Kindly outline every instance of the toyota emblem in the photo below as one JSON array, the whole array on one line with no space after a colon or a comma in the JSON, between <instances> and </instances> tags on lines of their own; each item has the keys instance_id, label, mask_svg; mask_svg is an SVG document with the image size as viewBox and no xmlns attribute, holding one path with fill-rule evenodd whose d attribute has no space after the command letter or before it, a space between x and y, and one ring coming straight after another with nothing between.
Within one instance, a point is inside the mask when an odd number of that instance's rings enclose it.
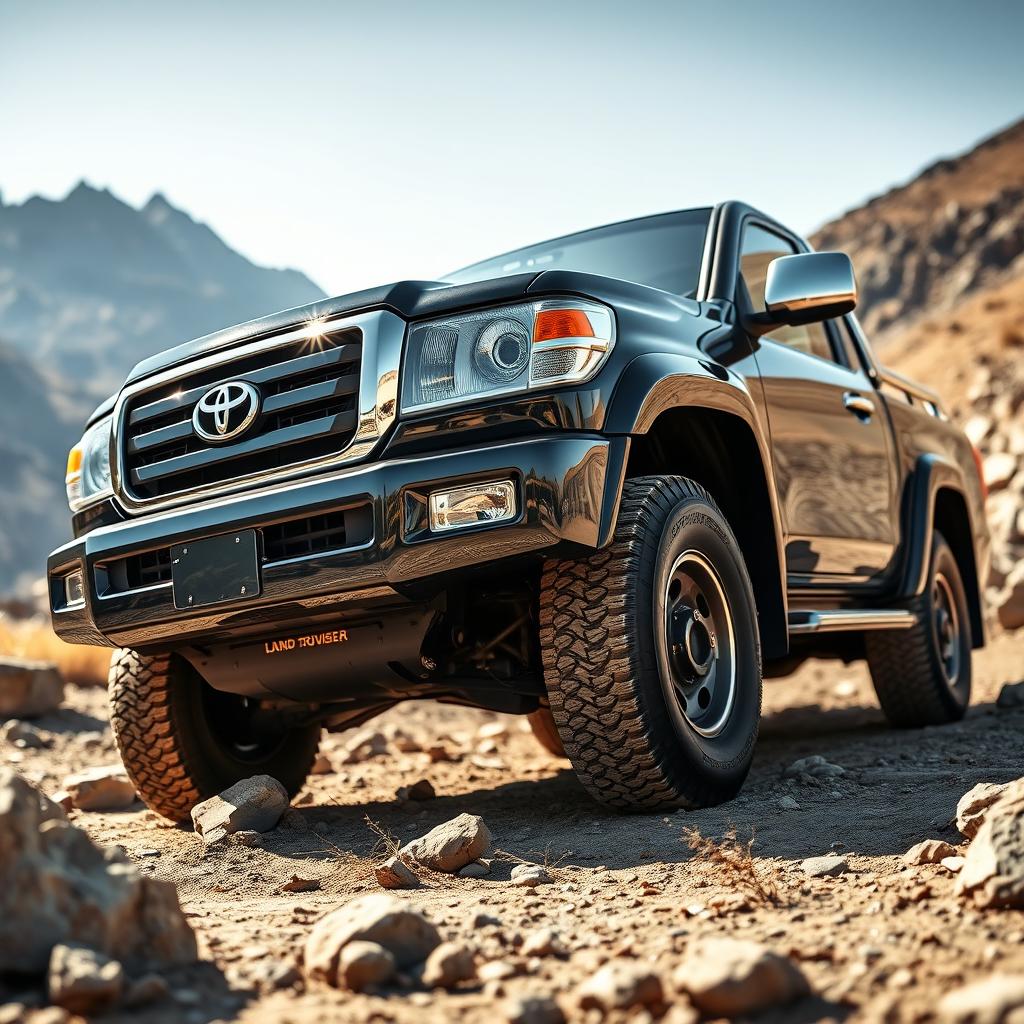
<instances>
[{"instance_id":1,"label":"toyota emblem","mask_svg":"<svg viewBox=\"0 0 1024 1024\"><path fill-rule=\"evenodd\" d=\"M216 386L205 393L196 405L192 417L194 430L203 439L212 443L223 443L233 440L243 434L254 422L260 410L260 395L255 387L245 381L231 381Z\"/></svg>"}]
</instances>

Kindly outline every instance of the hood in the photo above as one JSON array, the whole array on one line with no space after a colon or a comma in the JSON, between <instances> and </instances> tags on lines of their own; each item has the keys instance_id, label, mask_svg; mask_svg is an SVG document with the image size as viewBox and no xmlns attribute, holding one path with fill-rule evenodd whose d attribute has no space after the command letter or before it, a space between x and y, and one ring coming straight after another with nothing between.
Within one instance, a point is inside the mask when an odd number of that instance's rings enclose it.
<instances>
[{"instance_id":1,"label":"hood","mask_svg":"<svg viewBox=\"0 0 1024 1024\"><path fill-rule=\"evenodd\" d=\"M313 319L329 318L381 309L392 311L407 320L444 313L449 310L494 302L515 301L524 297L537 275L531 273L479 282L456 285L443 282L421 281L404 281L318 301L273 314L216 332L164 351L139 362L128 375L126 384L189 361L239 344L286 331Z\"/></svg>"}]
</instances>

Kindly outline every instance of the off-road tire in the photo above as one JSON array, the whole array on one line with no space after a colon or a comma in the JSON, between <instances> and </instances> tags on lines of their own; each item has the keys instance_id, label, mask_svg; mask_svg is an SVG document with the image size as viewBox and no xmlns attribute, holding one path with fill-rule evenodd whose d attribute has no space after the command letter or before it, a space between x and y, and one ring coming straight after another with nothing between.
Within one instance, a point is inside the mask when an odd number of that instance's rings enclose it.
<instances>
[{"instance_id":1,"label":"off-road tire","mask_svg":"<svg viewBox=\"0 0 1024 1024\"><path fill-rule=\"evenodd\" d=\"M727 521L709 494L697 483L679 476L649 476L626 480L612 544L583 560L548 560L542 576L540 614L542 659L552 714L568 757L583 785L600 803L626 810L708 806L727 800L738 792L749 770L758 729L761 704L761 660L756 605L742 554ZM672 709L655 648L655 588L669 564L684 551L700 551L718 572L728 598L737 649L736 697L721 733L713 739L700 735Z\"/></svg>"},{"instance_id":2,"label":"off-road tire","mask_svg":"<svg viewBox=\"0 0 1024 1024\"><path fill-rule=\"evenodd\" d=\"M558 758L565 758L566 754L564 746L551 712L549 708L541 707L529 714L528 720L535 738L549 753Z\"/></svg>"},{"instance_id":3,"label":"off-road tire","mask_svg":"<svg viewBox=\"0 0 1024 1024\"><path fill-rule=\"evenodd\" d=\"M966 594L956 559L944 538L936 531L932 546L928 583L924 593L909 606L916 616L915 626L906 630L869 632L865 634L866 655L877 697L887 719L894 727L909 728L950 723L962 718L970 701L971 683L971 636L970 615ZM937 572L948 581L957 612L957 640L960 650L960 666L956 685L950 685L944 669L935 627L934 591Z\"/></svg>"},{"instance_id":4,"label":"off-road tire","mask_svg":"<svg viewBox=\"0 0 1024 1024\"><path fill-rule=\"evenodd\" d=\"M187 661L173 654L145 655L124 648L113 654L108 680L112 729L126 770L141 798L150 809L175 822L187 821L194 805L240 780L258 774L268 774L279 780L293 797L307 778L317 752L321 729L316 725L287 730L278 746L260 760L241 760L214 735L204 713L203 680Z\"/></svg>"}]
</instances>

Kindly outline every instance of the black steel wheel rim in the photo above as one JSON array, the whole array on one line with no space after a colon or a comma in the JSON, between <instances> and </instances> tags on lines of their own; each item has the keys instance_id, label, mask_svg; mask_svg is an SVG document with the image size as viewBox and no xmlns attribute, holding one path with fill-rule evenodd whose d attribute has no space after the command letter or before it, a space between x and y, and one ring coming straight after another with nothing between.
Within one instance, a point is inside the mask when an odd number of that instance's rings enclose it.
<instances>
[{"instance_id":1,"label":"black steel wheel rim","mask_svg":"<svg viewBox=\"0 0 1024 1024\"><path fill-rule=\"evenodd\" d=\"M729 719L736 698L737 674L735 635L729 602L722 581L710 561L697 550L687 550L678 556L667 578L659 639L668 676L665 688L685 722L701 736L712 738L721 733Z\"/></svg>"}]
</instances>

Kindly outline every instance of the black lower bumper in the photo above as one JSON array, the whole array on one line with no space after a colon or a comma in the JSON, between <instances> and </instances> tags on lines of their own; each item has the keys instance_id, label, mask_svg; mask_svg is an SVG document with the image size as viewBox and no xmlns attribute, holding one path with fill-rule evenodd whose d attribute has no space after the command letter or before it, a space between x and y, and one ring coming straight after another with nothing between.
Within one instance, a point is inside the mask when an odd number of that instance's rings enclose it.
<instances>
[{"instance_id":1,"label":"black lower bumper","mask_svg":"<svg viewBox=\"0 0 1024 1024\"><path fill-rule=\"evenodd\" d=\"M415 585L442 590L450 572L567 544L594 549L611 540L629 441L582 435L561 435L469 450L377 463L334 475L313 477L226 499L155 514L99 528L53 552L48 561L53 627L65 641L152 650L229 642L337 616L349 608L402 600L403 589ZM256 531L260 563L259 594L203 608L176 608L171 582L157 574L139 580L114 569L140 557L148 565L170 565L170 547L249 528ZM517 491L517 516L508 522L484 523L442 536L431 531L427 515L429 493L449 485L493 482L512 479ZM367 524L356 544L296 557L271 558L269 537L288 537L288 523L347 510L357 511ZM64 578L75 570L84 573L84 601L66 604Z\"/></svg>"}]
</instances>

